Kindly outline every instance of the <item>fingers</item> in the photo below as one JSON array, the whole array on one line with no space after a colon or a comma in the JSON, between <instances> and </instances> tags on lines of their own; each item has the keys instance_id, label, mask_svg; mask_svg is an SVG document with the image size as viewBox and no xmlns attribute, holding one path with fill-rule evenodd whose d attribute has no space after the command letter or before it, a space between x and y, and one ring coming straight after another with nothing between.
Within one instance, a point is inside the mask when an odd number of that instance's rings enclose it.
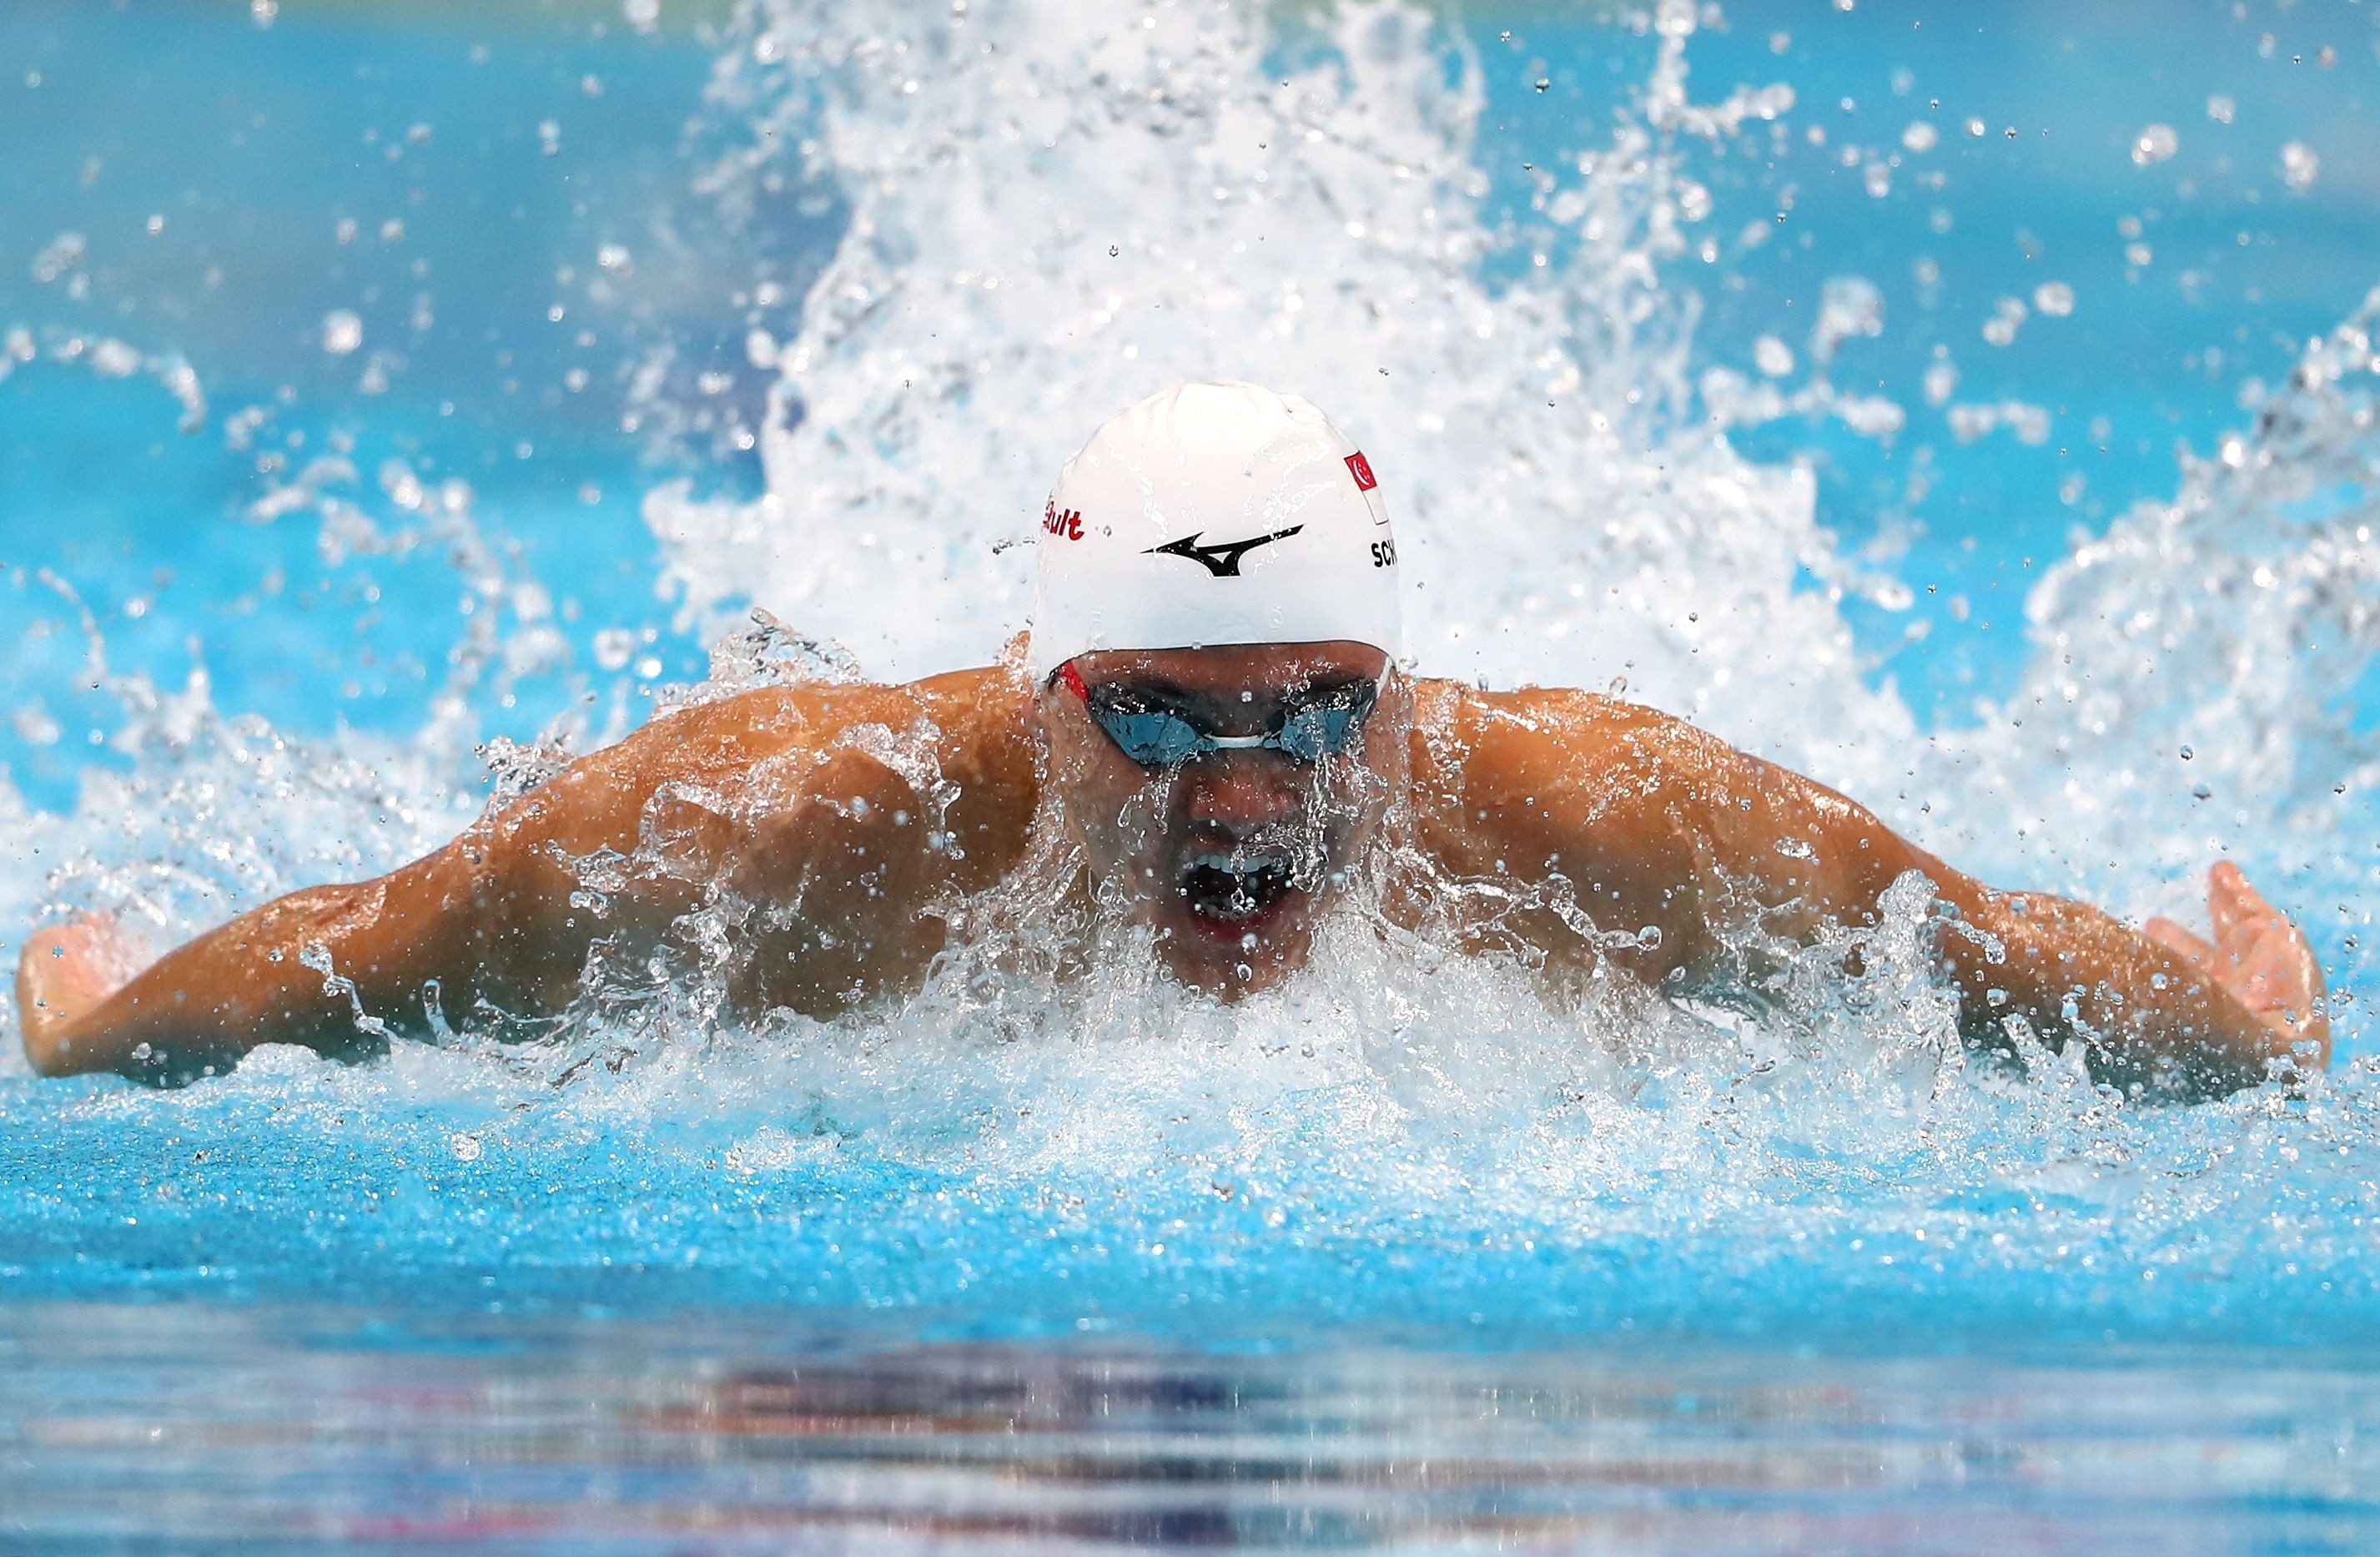
<instances>
[{"instance_id":1,"label":"fingers","mask_svg":"<svg viewBox=\"0 0 2380 1557\"><path fill-rule=\"evenodd\" d=\"M2301 1064L2317 1071L2328 1067L2331 1040L2323 971L2301 933L2286 918L2276 916L2259 938L2254 957L2260 967L2258 1000L2251 1005L2279 1037Z\"/></svg>"},{"instance_id":2,"label":"fingers","mask_svg":"<svg viewBox=\"0 0 2380 1557\"><path fill-rule=\"evenodd\" d=\"M2265 923L2279 917L2267 901L2250 884L2238 866L2228 860L2218 861L2209 871L2209 905L2216 943L2228 948L2244 933L2252 938Z\"/></svg>"},{"instance_id":3,"label":"fingers","mask_svg":"<svg viewBox=\"0 0 2380 1557\"><path fill-rule=\"evenodd\" d=\"M2218 954L2216 947L2169 918L2155 916L2144 924L2143 931L2148 938L2204 970L2212 970Z\"/></svg>"}]
</instances>

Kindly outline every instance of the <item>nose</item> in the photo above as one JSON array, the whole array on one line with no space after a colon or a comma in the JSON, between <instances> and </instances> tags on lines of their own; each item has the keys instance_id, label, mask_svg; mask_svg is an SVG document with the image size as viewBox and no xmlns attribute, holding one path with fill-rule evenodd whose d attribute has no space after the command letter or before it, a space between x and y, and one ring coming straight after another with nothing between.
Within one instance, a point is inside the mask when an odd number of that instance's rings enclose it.
<instances>
[{"instance_id":1,"label":"nose","mask_svg":"<svg viewBox=\"0 0 2380 1557\"><path fill-rule=\"evenodd\" d=\"M1303 814L1304 788L1294 765L1269 752L1219 752L1194 762L1183 772L1184 813L1191 821L1237 834L1298 819Z\"/></svg>"}]
</instances>

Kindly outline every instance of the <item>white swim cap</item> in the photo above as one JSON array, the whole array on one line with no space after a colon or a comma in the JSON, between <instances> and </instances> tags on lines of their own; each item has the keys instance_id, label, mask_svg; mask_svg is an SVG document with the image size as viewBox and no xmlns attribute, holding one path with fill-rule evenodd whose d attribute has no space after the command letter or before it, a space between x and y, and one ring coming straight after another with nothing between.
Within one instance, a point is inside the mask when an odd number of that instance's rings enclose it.
<instances>
[{"instance_id":1,"label":"white swim cap","mask_svg":"<svg viewBox=\"0 0 2380 1557\"><path fill-rule=\"evenodd\" d=\"M1397 557L1386 511L1364 455L1309 402L1243 383L1193 383L1153 396L1113 417L1062 468L1043 516L1028 663L1039 681L1077 654L1099 650L1354 640L1398 653Z\"/></svg>"}]
</instances>

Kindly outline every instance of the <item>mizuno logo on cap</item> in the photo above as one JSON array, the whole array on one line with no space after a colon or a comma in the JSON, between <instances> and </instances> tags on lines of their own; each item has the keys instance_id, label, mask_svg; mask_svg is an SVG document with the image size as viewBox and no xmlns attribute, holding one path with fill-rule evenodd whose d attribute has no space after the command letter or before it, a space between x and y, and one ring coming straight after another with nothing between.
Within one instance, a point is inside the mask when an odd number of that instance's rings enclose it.
<instances>
[{"instance_id":1,"label":"mizuno logo on cap","mask_svg":"<svg viewBox=\"0 0 2380 1557\"><path fill-rule=\"evenodd\" d=\"M1196 532L1171 542L1147 549L1144 554L1162 553L1179 555L1199 563L1217 578L1239 578L1242 559L1252 550L1300 532L1304 527L1297 524L1274 532L1241 541L1208 546L1197 544L1202 532Z\"/></svg>"}]
</instances>

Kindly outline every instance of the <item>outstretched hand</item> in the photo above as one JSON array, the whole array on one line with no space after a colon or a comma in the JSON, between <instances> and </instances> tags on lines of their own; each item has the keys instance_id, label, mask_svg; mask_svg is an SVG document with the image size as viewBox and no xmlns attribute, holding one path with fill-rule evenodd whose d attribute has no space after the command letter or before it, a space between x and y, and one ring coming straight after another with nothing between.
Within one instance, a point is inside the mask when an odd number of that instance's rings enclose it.
<instances>
[{"instance_id":1,"label":"outstretched hand","mask_svg":"<svg viewBox=\"0 0 2380 1557\"><path fill-rule=\"evenodd\" d=\"M2211 942L2162 917L2151 918L2143 928L2147 935L2193 966L2226 991L2277 1039L2276 1052L2292 1053L2310 1070L2328 1067L2331 1041L2322 969L2301 931L2252 887L2237 866L2225 859L2209 871L2209 903L2214 938Z\"/></svg>"},{"instance_id":2,"label":"outstretched hand","mask_svg":"<svg viewBox=\"0 0 2380 1557\"><path fill-rule=\"evenodd\" d=\"M37 1070L53 1075L73 1067L67 1049L71 1023L104 1002L140 970L148 959L146 944L112 914L91 913L43 927L26 939L20 956L17 983L19 1019L27 1053Z\"/></svg>"}]
</instances>

